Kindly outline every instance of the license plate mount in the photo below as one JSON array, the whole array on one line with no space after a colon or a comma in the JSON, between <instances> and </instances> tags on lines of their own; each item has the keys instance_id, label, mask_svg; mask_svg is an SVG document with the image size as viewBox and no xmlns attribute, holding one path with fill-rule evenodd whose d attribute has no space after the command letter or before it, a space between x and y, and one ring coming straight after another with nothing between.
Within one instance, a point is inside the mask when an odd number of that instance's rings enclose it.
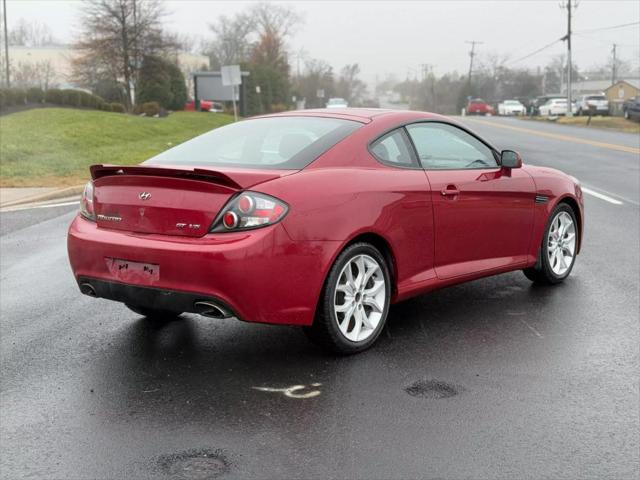
<instances>
[{"instance_id":1,"label":"license plate mount","mask_svg":"<svg viewBox=\"0 0 640 480\"><path fill-rule=\"evenodd\" d=\"M105 260L110 273L115 280L125 283L148 285L152 285L159 281L160 277L160 267L158 264L139 262L115 258L105 257Z\"/></svg>"}]
</instances>

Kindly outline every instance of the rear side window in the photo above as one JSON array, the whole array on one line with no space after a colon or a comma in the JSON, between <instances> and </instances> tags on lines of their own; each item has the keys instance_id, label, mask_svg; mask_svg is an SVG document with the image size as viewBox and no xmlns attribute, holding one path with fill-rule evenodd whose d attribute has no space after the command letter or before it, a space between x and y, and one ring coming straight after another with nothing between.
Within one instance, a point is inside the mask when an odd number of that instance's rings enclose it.
<instances>
[{"instance_id":1,"label":"rear side window","mask_svg":"<svg viewBox=\"0 0 640 480\"><path fill-rule=\"evenodd\" d=\"M246 120L215 129L164 152L143 163L152 164L247 168L268 169L301 169L305 167L334 145L361 127L361 123L348 120L317 117L292 117L263 118Z\"/></svg>"},{"instance_id":2,"label":"rear side window","mask_svg":"<svg viewBox=\"0 0 640 480\"><path fill-rule=\"evenodd\" d=\"M405 129L397 129L385 135L373 143L370 149L372 154L381 162L395 166L404 167L412 167L416 166L411 151L411 146L404 130Z\"/></svg>"}]
</instances>

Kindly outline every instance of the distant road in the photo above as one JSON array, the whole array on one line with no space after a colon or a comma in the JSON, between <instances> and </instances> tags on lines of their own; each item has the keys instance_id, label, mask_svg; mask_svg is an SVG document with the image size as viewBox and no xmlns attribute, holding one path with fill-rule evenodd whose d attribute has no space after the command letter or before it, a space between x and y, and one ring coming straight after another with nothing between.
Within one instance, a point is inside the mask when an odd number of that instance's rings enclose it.
<instances>
[{"instance_id":1,"label":"distant road","mask_svg":"<svg viewBox=\"0 0 640 480\"><path fill-rule=\"evenodd\" d=\"M640 136L635 134L573 126L561 125L499 117L468 117L456 117L456 119L469 127L501 149L513 149L520 152L525 163L546 166L560 169L576 177L588 188L635 206L640 206Z\"/></svg>"}]
</instances>

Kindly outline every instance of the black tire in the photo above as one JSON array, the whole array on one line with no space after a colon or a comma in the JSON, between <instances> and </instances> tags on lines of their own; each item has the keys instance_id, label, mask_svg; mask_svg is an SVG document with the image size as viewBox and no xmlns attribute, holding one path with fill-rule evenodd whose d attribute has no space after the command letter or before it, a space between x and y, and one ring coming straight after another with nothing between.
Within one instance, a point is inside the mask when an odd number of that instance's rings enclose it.
<instances>
[{"instance_id":1,"label":"black tire","mask_svg":"<svg viewBox=\"0 0 640 480\"><path fill-rule=\"evenodd\" d=\"M387 318L390 304L391 288L391 279L387 262L381 253L374 247L367 243L356 243L347 247L337 258L329 272L321 293L313 326L302 328L311 341L322 348L331 352L343 355L354 354L368 349L376 340L384 328ZM375 260L379 264L385 283L385 304L382 308L382 314L378 324L368 338L357 342L347 339L339 329L337 316L334 310L335 289L338 284L342 270L349 261L359 255L367 255Z\"/></svg>"},{"instance_id":2,"label":"black tire","mask_svg":"<svg viewBox=\"0 0 640 480\"><path fill-rule=\"evenodd\" d=\"M181 315L182 312L178 312L167 310L156 309L138 306L129 304L125 304L126 307L132 311L149 319L156 320L167 320L176 318Z\"/></svg>"},{"instance_id":3,"label":"black tire","mask_svg":"<svg viewBox=\"0 0 640 480\"><path fill-rule=\"evenodd\" d=\"M553 271L546 251L549 234L553 221L560 212L567 212L571 217L575 226L576 244L576 251L580 241L578 228L578 223L573 209L565 203L560 203L551 213L547 222L542 241L539 249L538 260L535 266L523 270L524 275L530 280L536 284L549 285L557 284L563 282L570 274L575 263L576 254L574 253L571 264L566 272L562 275L558 275Z\"/></svg>"}]
</instances>

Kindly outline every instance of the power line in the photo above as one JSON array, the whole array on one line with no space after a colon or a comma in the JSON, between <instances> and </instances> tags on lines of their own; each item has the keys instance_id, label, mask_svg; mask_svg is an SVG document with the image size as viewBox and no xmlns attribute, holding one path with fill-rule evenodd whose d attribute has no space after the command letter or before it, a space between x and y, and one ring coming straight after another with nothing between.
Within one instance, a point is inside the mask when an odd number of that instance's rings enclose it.
<instances>
[{"instance_id":1,"label":"power line","mask_svg":"<svg viewBox=\"0 0 640 480\"><path fill-rule=\"evenodd\" d=\"M581 30L578 31L573 33L581 33L596 32L604 30L607 30L621 28L636 25L640 25L640 21L638 22L634 22L605 27L591 29Z\"/></svg>"},{"instance_id":2,"label":"power line","mask_svg":"<svg viewBox=\"0 0 640 480\"><path fill-rule=\"evenodd\" d=\"M507 63L511 64L516 63L526 59L539 53L548 48L549 48L559 42L563 41L565 37L558 39L557 39L550 43L524 56L510 62Z\"/></svg>"}]
</instances>

